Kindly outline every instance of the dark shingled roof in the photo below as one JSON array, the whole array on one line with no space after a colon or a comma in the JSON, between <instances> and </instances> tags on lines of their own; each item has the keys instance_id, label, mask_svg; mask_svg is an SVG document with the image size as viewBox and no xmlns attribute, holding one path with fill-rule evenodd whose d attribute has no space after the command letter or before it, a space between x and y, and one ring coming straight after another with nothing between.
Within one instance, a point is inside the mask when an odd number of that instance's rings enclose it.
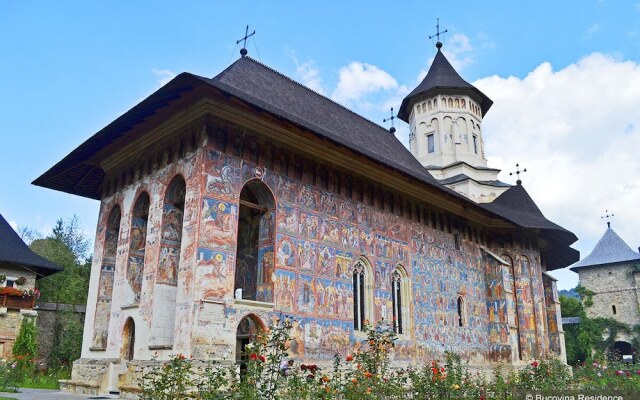
<instances>
[{"instance_id":1,"label":"dark shingled roof","mask_svg":"<svg viewBox=\"0 0 640 400\"><path fill-rule=\"evenodd\" d=\"M570 269L575 272L579 269L588 267L635 261L640 261L640 254L634 251L616 234L614 230L609 227L588 256L573 265Z\"/></svg>"},{"instance_id":2,"label":"dark shingled roof","mask_svg":"<svg viewBox=\"0 0 640 400\"><path fill-rule=\"evenodd\" d=\"M49 275L62 270L62 268L46 259L36 254L26 245L0 213L0 262L4 263L15 264L16 266L29 268L42 275Z\"/></svg>"},{"instance_id":3,"label":"dark shingled roof","mask_svg":"<svg viewBox=\"0 0 640 400\"><path fill-rule=\"evenodd\" d=\"M541 249L542 256L546 258L549 270L566 267L570 265L579 259L579 251L568 247L577 240L575 234L548 220L542 213L522 185L519 184L508 189L504 192L491 203L481 205L491 211L524 228L539 230L542 237L546 237L550 247L546 249Z\"/></svg>"},{"instance_id":4,"label":"dark shingled roof","mask_svg":"<svg viewBox=\"0 0 640 400\"><path fill-rule=\"evenodd\" d=\"M464 80L455 70L446 58L439 48L433 62L426 76L420 84L408 95L403 100L398 113L398 118L408 123L408 119L411 112L412 102L413 99L420 96L429 96L436 93L461 92L466 92L477 100L480 104L483 117L494 102L478 89Z\"/></svg>"}]
</instances>

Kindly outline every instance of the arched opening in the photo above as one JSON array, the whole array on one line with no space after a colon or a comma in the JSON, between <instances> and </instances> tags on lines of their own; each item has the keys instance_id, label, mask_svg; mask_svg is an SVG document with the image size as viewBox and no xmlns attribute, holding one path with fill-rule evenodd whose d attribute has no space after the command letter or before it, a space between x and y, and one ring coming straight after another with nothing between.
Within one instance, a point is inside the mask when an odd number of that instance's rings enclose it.
<instances>
[{"instance_id":1,"label":"arched opening","mask_svg":"<svg viewBox=\"0 0 640 400\"><path fill-rule=\"evenodd\" d=\"M123 333L123 337L121 353L121 358L129 361L135 359L135 324L133 319L130 316L126 321L124 326Z\"/></svg>"},{"instance_id":2,"label":"arched opening","mask_svg":"<svg viewBox=\"0 0 640 400\"><path fill-rule=\"evenodd\" d=\"M396 334L404 334L408 333L408 325L409 305L407 299L410 298L408 278L406 272L402 266L398 265L394 270L391 276L392 283L391 287L392 291L393 325L394 330Z\"/></svg>"},{"instance_id":3,"label":"arched opening","mask_svg":"<svg viewBox=\"0 0 640 400\"><path fill-rule=\"evenodd\" d=\"M255 341L259 333L265 330L265 327L262 321L256 316L252 314L249 314L242 319L238 325L236 332L236 361L240 366L240 372L242 377L246 369L245 361L247 357L247 346L254 341Z\"/></svg>"},{"instance_id":4,"label":"arched opening","mask_svg":"<svg viewBox=\"0 0 640 400\"><path fill-rule=\"evenodd\" d=\"M130 243L128 264L127 271L127 279L134 294L134 303L139 302L143 275L146 244L147 227L150 201L149 196L146 192L142 192L139 196L135 203L132 215L130 235Z\"/></svg>"},{"instance_id":5,"label":"arched opening","mask_svg":"<svg viewBox=\"0 0 640 400\"><path fill-rule=\"evenodd\" d=\"M275 220L274 216L275 200L269 188L260 180L253 180L244 185L240 195L239 217L237 243L237 253L234 286L234 293L243 299L267 302L272 302L273 297L274 265L274 252Z\"/></svg>"},{"instance_id":6,"label":"arched opening","mask_svg":"<svg viewBox=\"0 0 640 400\"><path fill-rule=\"evenodd\" d=\"M464 301L462 297L463 296L459 296L457 300L457 304L458 322L459 327L465 326L464 325Z\"/></svg>"},{"instance_id":7,"label":"arched opening","mask_svg":"<svg viewBox=\"0 0 640 400\"><path fill-rule=\"evenodd\" d=\"M111 210L107 219L101 265L99 282L94 324L94 330L92 344L92 348L106 349L109 323L110 319L115 266L121 218L121 208L116 204Z\"/></svg>"},{"instance_id":8,"label":"arched opening","mask_svg":"<svg viewBox=\"0 0 640 400\"><path fill-rule=\"evenodd\" d=\"M163 208L161 242L161 248L157 278L157 282L174 286L177 286L177 274L180 258L182 235L183 220L185 203L186 185L182 176L176 175L171 181L167 188L164 199Z\"/></svg>"},{"instance_id":9,"label":"arched opening","mask_svg":"<svg viewBox=\"0 0 640 400\"><path fill-rule=\"evenodd\" d=\"M620 361L625 359L629 358L623 356L633 356L634 350L633 346L629 343L624 341L615 341L609 348L609 360Z\"/></svg>"}]
</instances>

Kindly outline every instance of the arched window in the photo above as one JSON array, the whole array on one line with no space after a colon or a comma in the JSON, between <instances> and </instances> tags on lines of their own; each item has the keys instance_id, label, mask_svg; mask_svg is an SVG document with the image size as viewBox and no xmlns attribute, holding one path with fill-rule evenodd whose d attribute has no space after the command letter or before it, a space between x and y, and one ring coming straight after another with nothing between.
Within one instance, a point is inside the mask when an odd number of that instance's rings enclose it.
<instances>
[{"instance_id":1,"label":"arched window","mask_svg":"<svg viewBox=\"0 0 640 400\"><path fill-rule=\"evenodd\" d=\"M464 301L462 297L463 296L459 296L457 300L457 304L458 322L459 327L465 326L464 325L465 321L464 312Z\"/></svg>"},{"instance_id":2,"label":"arched window","mask_svg":"<svg viewBox=\"0 0 640 400\"><path fill-rule=\"evenodd\" d=\"M397 266L391 276L392 301L393 313L393 327L396 334L404 334L408 333L408 313L409 305L407 299L410 299L408 280L406 272L401 266Z\"/></svg>"},{"instance_id":3,"label":"arched window","mask_svg":"<svg viewBox=\"0 0 640 400\"><path fill-rule=\"evenodd\" d=\"M134 294L133 303L139 302L141 290L146 244L146 239L150 200L147 193L143 191L138 197L135 203L131 222L129 254L127 273L127 279Z\"/></svg>"},{"instance_id":4,"label":"arched window","mask_svg":"<svg viewBox=\"0 0 640 400\"><path fill-rule=\"evenodd\" d=\"M111 310L115 265L121 218L121 209L117 204L111 210L107 219L101 265L97 300L95 314L92 348L102 349L106 349L108 332Z\"/></svg>"},{"instance_id":5,"label":"arched window","mask_svg":"<svg viewBox=\"0 0 640 400\"><path fill-rule=\"evenodd\" d=\"M163 208L161 243L161 247L157 279L157 283L166 284L173 286L177 286L177 272L180 259L183 219L184 212L186 187L184 179L180 175L176 175L171 181L167 188L164 199Z\"/></svg>"},{"instance_id":6,"label":"arched window","mask_svg":"<svg viewBox=\"0 0 640 400\"><path fill-rule=\"evenodd\" d=\"M452 98L448 98L447 102L447 106L450 108L453 108L453 102Z\"/></svg>"},{"instance_id":7,"label":"arched window","mask_svg":"<svg viewBox=\"0 0 640 400\"><path fill-rule=\"evenodd\" d=\"M271 302L273 298L274 264L274 246L275 226L274 215L275 203L273 195L267 186L261 180L253 180L244 185L240 195L239 220L238 227L236 269L235 274L234 293L240 294L243 299L267 302Z\"/></svg>"},{"instance_id":8,"label":"arched window","mask_svg":"<svg viewBox=\"0 0 640 400\"><path fill-rule=\"evenodd\" d=\"M373 310L373 302L371 290L373 286L372 279L372 271L369 263L365 258L361 257L356 262L353 269L353 281L354 319L354 330L363 330L366 321L372 321L371 315Z\"/></svg>"}]
</instances>

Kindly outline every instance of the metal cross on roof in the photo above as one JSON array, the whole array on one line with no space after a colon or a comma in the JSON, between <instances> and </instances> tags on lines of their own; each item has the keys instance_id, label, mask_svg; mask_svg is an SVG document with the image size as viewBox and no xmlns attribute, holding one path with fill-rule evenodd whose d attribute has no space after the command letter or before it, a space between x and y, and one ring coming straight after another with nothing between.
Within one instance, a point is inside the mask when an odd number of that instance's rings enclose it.
<instances>
[{"instance_id":1,"label":"metal cross on roof","mask_svg":"<svg viewBox=\"0 0 640 400\"><path fill-rule=\"evenodd\" d=\"M525 168L521 171L519 168L519 163L517 163L516 166L516 171L515 173L517 178L516 184L519 185L521 185L522 181L521 182L520 175L522 173L527 172L527 169ZM511 177L514 173L514 172L510 172L509 174Z\"/></svg>"},{"instance_id":2,"label":"metal cross on roof","mask_svg":"<svg viewBox=\"0 0 640 400\"><path fill-rule=\"evenodd\" d=\"M248 34L249 25L247 25L246 28L245 32L245 36L237 41L236 44L238 44L242 41L244 41L243 46L243 47L240 51L241 56L246 56L248 52L246 48L246 42L249 37L253 36L256 32L255 30L250 34Z\"/></svg>"},{"instance_id":3,"label":"metal cross on roof","mask_svg":"<svg viewBox=\"0 0 640 400\"><path fill-rule=\"evenodd\" d=\"M440 35L448 32L448 30L445 30L441 32L439 26L439 18L437 18L437 26L436 24L437 29L437 33L434 35L429 36L429 39L436 37L437 39L436 47L439 49L442 47L442 43L440 41Z\"/></svg>"},{"instance_id":4,"label":"metal cross on roof","mask_svg":"<svg viewBox=\"0 0 640 400\"><path fill-rule=\"evenodd\" d=\"M394 111L393 107L391 107L390 114L391 116L388 118L383 119L383 122L391 121L391 128L389 129L390 133L394 134L396 132L396 128L394 126L394 120L396 117L394 114L393 109Z\"/></svg>"},{"instance_id":5,"label":"metal cross on roof","mask_svg":"<svg viewBox=\"0 0 640 400\"><path fill-rule=\"evenodd\" d=\"M610 221L609 219L615 215L613 213L609 214L608 210L605 210L605 215L600 217L602 218L600 219L606 219L607 221L607 225L609 229L610 227Z\"/></svg>"}]
</instances>

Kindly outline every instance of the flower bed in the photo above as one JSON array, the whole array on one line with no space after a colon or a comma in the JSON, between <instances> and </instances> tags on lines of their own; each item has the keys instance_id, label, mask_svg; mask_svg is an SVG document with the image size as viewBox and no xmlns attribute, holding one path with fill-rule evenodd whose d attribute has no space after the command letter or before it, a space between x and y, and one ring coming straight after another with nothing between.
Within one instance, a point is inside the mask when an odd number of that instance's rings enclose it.
<instances>
[{"instance_id":1,"label":"flower bed","mask_svg":"<svg viewBox=\"0 0 640 400\"><path fill-rule=\"evenodd\" d=\"M31 289L25 290L9 287L2 287L0 290L0 302L1 306L10 309L32 309L39 294L38 289Z\"/></svg>"}]
</instances>

